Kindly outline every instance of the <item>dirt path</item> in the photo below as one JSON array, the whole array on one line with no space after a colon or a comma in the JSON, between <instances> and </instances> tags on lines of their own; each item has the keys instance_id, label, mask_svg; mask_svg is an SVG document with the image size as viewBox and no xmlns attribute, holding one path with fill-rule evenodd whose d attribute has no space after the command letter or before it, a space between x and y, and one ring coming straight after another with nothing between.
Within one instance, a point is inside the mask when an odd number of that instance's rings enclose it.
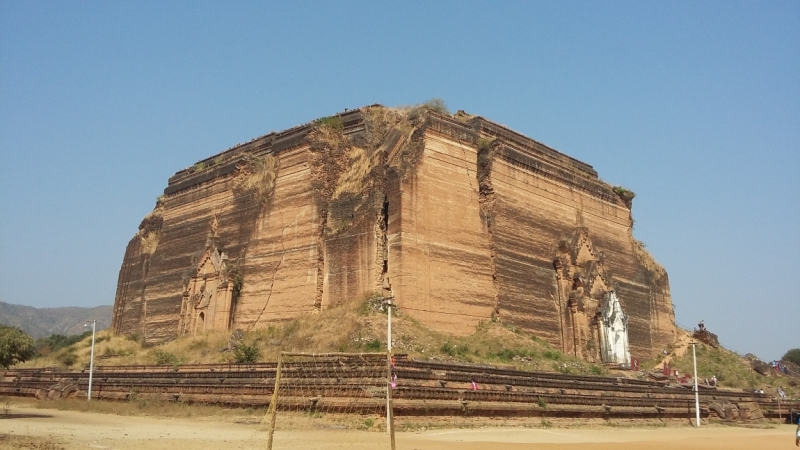
<instances>
[{"instance_id":1,"label":"dirt path","mask_svg":"<svg viewBox=\"0 0 800 450\"><path fill-rule=\"evenodd\" d=\"M690 343L693 339L690 333L681 329L677 329L676 341L672 344L673 350L667 355L657 360L654 366L646 368L650 370L659 370L663 367L663 363L670 364L674 358L680 358L686 354L690 347Z\"/></svg>"},{"instance_id":2,"label":"dirt path","mask_svg":"<svg viewBox=\"0 0 800 450\"><path fill-rule=\"evenodd\" d=\"M171 450L201 448L205 450L264 449L266 444L266 433L257 418L227 417L205 417L192 419L159 418L15 407L11 407L5 417L0 410L0 449L66 449ZM776 425L768 430L724 426L660 428L630 428L600 427L585 429L559 428L548 429L528 428L494 428L431 430L420 432L397 433L397 450L560 449L574 448L578 443L582 448L617 450L670 449L694 450L780 448L794 448L794 426ZM378 432L322 431L281 433L276 436L275 449L343 449L352 450L388 448L388 437Z\"/></svg>"}]
</instances>

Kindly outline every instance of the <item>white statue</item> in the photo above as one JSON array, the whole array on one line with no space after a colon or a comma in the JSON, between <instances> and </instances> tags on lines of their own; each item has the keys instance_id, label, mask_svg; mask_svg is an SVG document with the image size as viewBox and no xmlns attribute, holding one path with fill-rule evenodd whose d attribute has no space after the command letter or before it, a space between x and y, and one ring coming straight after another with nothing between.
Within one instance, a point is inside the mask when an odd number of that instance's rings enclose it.
<instances>
[{"instance_id":1,"label":"white statue","mask_svg":"<svg viewBox=\"0 0 800 450\"><path fill-rule=\"evenodd\" d=\"M615 291L611 290L608 294L607 300L603 306L601 311L600 330L600 345L602 361L606 363L616 363L626 367L630 367L631 359L629 351L628 336L628 316L623 312Z\"/></svg>"}]
</instances>

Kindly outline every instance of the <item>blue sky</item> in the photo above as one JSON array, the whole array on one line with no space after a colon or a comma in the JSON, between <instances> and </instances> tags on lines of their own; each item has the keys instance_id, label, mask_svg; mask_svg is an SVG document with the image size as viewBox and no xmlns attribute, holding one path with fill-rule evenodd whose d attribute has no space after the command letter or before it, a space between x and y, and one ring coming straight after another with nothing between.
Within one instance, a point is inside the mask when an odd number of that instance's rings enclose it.
<instances>
[{"instance_id":1,"label":"blue sky","mask_svg":"<svg viewBox=\"0 0 800 450\"><path fill-rule=\"evenodd\" d=\"M800 243L800 2L351 2L146 2L23 2L0 0L0 301L43 307L112 304L124 248L174 172L238 143L343 110L376 103L397 107L442 97L452 111L460 109L489 118L594 166L604 181L634 189L635 234L668 270L678 323L689 327L701 319L732 349L770 359L800 345L800 295L796 285Z\"/></svg>"}]
</instances>

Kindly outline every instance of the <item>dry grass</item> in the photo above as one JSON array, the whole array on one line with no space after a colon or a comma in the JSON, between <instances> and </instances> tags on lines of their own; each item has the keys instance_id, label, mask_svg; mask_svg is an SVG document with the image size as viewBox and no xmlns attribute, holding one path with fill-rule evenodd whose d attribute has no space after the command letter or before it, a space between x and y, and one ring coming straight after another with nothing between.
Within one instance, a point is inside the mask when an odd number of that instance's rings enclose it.
<instances>
[{"instance_id":1,"label":"dry grass","mask_svg":"<svg viewBox=\"0 0 800 450\"><path fill-rule=\"evenodd\" d=\"M147 364L151 362L140 343L121 336L113 336L110 330L104 330L96 333L95 352L95 363L101 365L111 361L114 365L129 364ZM88 367L91 353L91 335L72 345L43 356L39 356L20 365L17 367L46 367L57 366L69 369Z\"/></svg>"},{"instance_id":2,"label":"dry grass","mask_svg":"<svg viewBox=\"0 0 800 450\"><path fill-rule=\"evenodd\" d=\"M413 123L418 123L424 120L425 113L431 111L441 115L450 116L450 113L444 101L437 98L432 98L424 103L409 107L403 108L406 112L406 117Z\"/></svg>"},{"instance_id":3,"label":"dry grass","mask_svg":"<svg viewBox=\"0 0 800 450\"><path fill-rule=\"evenodd\" d=\"M784 375L774 376L764 376L752 370L747 359L725 348L714 348L699 342L696 349L698 374L699 382L704 383L706 378L717 376L719 386L724 389L732 389L750 391L756 387L763 388L767 394L776 395L777 386L783 386L788 396L800 396L800 387L789 385L790 379ZM658 355L656 359L641 362L643 368L650 370L661 370L664 362L670 364L681 373L688 374L693 374L693 359L690 342L695 340L689 331L678 328L678 334L676 342L667 347L668 355Z\"/></svg>"},{"instance_id":4,"label":"dry grass","mask_svg":"<svg viewBox=\"0 0 800 450\"><path fill-rule=\"evenodd\" d=\"M467 336L452 336L431 330L400 311L397 315L396 326L393 320L393 330L395 330L394 347L395 352L406 352L415 358L454 361L512 366L521 370L600 375L607 372L605 368L562 353L540 338L520 331L514 327L498 322L485 322L480 324L474 333Z\"/></svg>"},{"instance_id":5,"label":"dry grass","mask_svg":"<svg viewBox=\"0 0 800 450\"><path fill-rule=\"evenodd\" d=\"M601 375L609 373L604 367L563 354L545 341L499 322L482 322L473 333L467 336L453 336L431 330L400 309L393 314L393 350L417 359L455 361L512 366L522 370ZM258 347L260 354L258 361L276 361L281 351L306 352L377 352L386 350L386 314L380 309L380 300L370 297L327 308L318 313L305 315L294 320L270 325L266 328L243 333L242 343ZM155 348L143 348L139 341L111 335L109 330L98 332L96 346L96 365L156 364L160 361L170 364L197 363L233 363L235 359L230 344L231 333L214 332L199 336L183 336ZM721 386L727 388L748 389L752 386L764 387L767 393L774 395L776 386L783 386L789 395L800 395L800 389L789 385L786 377L766 377L751 371L745 359L725 349L714 349L701 344L697 349L698 375L702 378L717 376ZM74 345L24 363L19 367L36 367L59 366L75 369L88 367L91 337L87 337ZM684 373L691 373L693 356L682 347L670 349L674 367ZM75 361L70 365L63 363L70 354ZM623 372L619 376L636 376L634 372ZM660 366L660 361L654 361L649 367Z\"/></svg>"},{"instance_id":6,"label":"dry grass","mask_svg":"<svg viewBox=\"0 0 800 450\"><path fill-rule=\"evenodd\" d=\"M274 190L279 168L279 160L274 156L270 154L262 157L252 157L247 159L245 164L241 170L241 177L238 183L237 187L247 193L251 193L259 202L264 203L269 199Z\"/></svg>"},{"instance_id":7,"label":"dry grass","mask_svg":"<svg viewBox=\"0 0 800 450\"><path fill-rule=\"evenodd\" d=\"M319 199L326 201L330 200L336 188L336 184L348 163L348 156L351 146L350 140L342 134L342 130L328 126L316 126L309 134L307 139L309 143L309 162L312 174L312 184Z\"/></svg>"},{"instance_id":8,"label":"dry grass","mask_svg":"<svg viewBox=\"0 0 800 450\"><path fill-rule=\"evenodd\" d=\"M561 353L542 340L497 322L482 323L470 336L453 336L433 331L399 309L393 316L394 352L406 353L415 358L509 365L525 370L539 370L569 373L599 374L605 372L603 368ZM327 308L317 314L309 314L288 322L272 324L264 328L244 333L243 344L258 346L260 355L259 361L276 361L281 351L308 352L373 352L386 350L386 315L375 298L370 297ZM138 340L112 335L107 329L98 333L95 351L97 365L213 363L233 363L235 358L229 344L231 334L227 332L213 332L199 336L182 336L172 341L153 348L143 348ZM75 369L87 367L89 362L90 337L71 346L24 363L20 367L35 367L58 366ZM69 366L63 362L69 354L75 359Z\"/></svg>"},{"instance_id":9,"label":"dry grass","mask_svg":"<svg viewBox=\"0 0 800 450\"><path fill-rule=\"evenodd\" d=\"M65 449L60 439L49 437L30 436L0 433L0 450L10 449L17 450L61 450Z\"/></svg>"},{"instance_id":10,"label":"dry grass","mask_svg":"<svg viewBox=\"0 0 800 450\"><path fill-rule=\"evenodd\" d=\"M646 245L639 240L633 239L634 244L633 248L635 254L644 267L655 274L657 280L665 276L666 272L663 266L656 261L653 257L646 249Z\"/></svg>"},{"instance_id":11,"label":"dry grass","mask_svg":"<svg viewBox=\"0 0 800 450\"><path fill-rule=\"evenodd\" d=\"M365 147L369 149L376 149L384 144L384 139L390 129L404 122L405 112L395 108L390 108L379 106L362 108L364 119L366 133L365 140Z\"/></svg>"},{"instance_id":12,"label":"dry grass","mask_svg":"<svg viewBox=\"0 0 800 450\"><path fill-rule=\"evenodd\" d=\"M152 255L154 254L157 248L159 241L159 236L157 232L150 232L140 236L141 242L141 251L143 254Z\"/></svg>"},{"instance_id":13,"label":"dry grass","mask_svg":"<svg viewBox=\"0 0 800 450\"><path fill-rule=\"evenodd\" d=\"M696 347L697 367L698 380L702 383L708 378L716 376L720 385L727 388L740 389L747 391L751 391L756 388L762 388L767 394L777 397L777 387L782 385L788 396L795 398L800 394L800 388L788 384L789 379L784 376L764 376L751 369L749 361L745 358L724 348L714 348L699 342ZM684 373L692 374L694 369L691 348L681 356L672 359L673 367Z\"/></svg>"},{"instance_id":14,"label":"dry grass","mask_svg":"<svg viewBox=\"0 0 800 450\"><path fill-rule=\"evenodd\" d=\"M85 398L62 398L40 401L30 398L10 397L4 398L0 396L0 401L11 404L17 407L30 407L40 409L53 409L67 411L89 412L127 416L148 416L181 418L200 417L225 417L227 421L245 423L256 423L261 421L266 413L266 407L230 408L214 405L192 404L167 400L153 396L139 395L132 395L129 400L121 401L97 401L87 402Z\"/></svg>"},{"instance_id":15,"label":"dry grass","mask_svg":"<svg viewBox=\"0 0 800 450\"><path fill-rule=\"evenodd\" d=\"M339 178L333 194L333 199L337 199L346 193L355 194L361 194L369 184L368 180L371 173L379 164L380 160L373 155L369 155L366 150L358 147L352 147L348 153L349 162Z\"/></svg>"},{"instance_id":16,"label":"dry grass","mask_svg":"<svg viewBox=\"0 0 800 450\"><path fill-rule=\"evenodd\" d=\"M366 206L374 206L373 194L381 194L380 186L382 182L381 171L381 159L376 151L371 153L359 147L351 147L348 153L349 161L345 166L335 186L328 210L329 216L327 223L327 235L336 234L350 228L354 218L374 217L379 211L359 213Z\"/></svg>"},{"instance_id":17,"label":"dry grass","mask_svg":"<svg viewBox=\"0 0 800 450\"><path fill-rule=\"evenodd\" d=\"M161 227L164 204L164 197L159 197L154 209L144 217L139 227L138 235L141 240L141 253L151 255L155 253L159 240L159 231Z\"/></svg>"}]
</instances>

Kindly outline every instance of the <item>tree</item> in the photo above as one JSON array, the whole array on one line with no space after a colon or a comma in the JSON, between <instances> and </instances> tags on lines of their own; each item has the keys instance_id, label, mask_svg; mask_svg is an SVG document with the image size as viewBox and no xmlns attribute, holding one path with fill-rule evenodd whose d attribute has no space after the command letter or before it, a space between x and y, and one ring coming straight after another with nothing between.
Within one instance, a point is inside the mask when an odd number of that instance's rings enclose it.
<instances>
[{"instance_id":1,"label":"tree","mask_svg":"<svg viewBox=\"0 0 800 450\"><path fill-rule=\"evenodd\" d=\"M800 348L796 348L788 351L786 353L782 358L782 360L792 362L797 365L800 366Z\"/></svg>"},{"instance_id":2,"label":"tree","mask_svg":"<svg viewBox=\"0 0 800 450\"><path fill-rule=\"evenodd\" d=\"M36 339L35 344L38 354L43 355L48 354L73 345L78 342L91 335L93 331L89 330L79 335L69 335L69 336L58 334L53 334L47 337Z\"/></svg>"},{"instance_id":3,"label":"tree","mask_svg":"<svg viewBox=\"0 0 800 450\"><path fill-rule=\"evenodd\" d=\"M4 368L8 368L12 365L26 361L34 356L36 350L33 338L18 328L2 325L0 325L0 365Z\"/></svg>"}]
</instances>

